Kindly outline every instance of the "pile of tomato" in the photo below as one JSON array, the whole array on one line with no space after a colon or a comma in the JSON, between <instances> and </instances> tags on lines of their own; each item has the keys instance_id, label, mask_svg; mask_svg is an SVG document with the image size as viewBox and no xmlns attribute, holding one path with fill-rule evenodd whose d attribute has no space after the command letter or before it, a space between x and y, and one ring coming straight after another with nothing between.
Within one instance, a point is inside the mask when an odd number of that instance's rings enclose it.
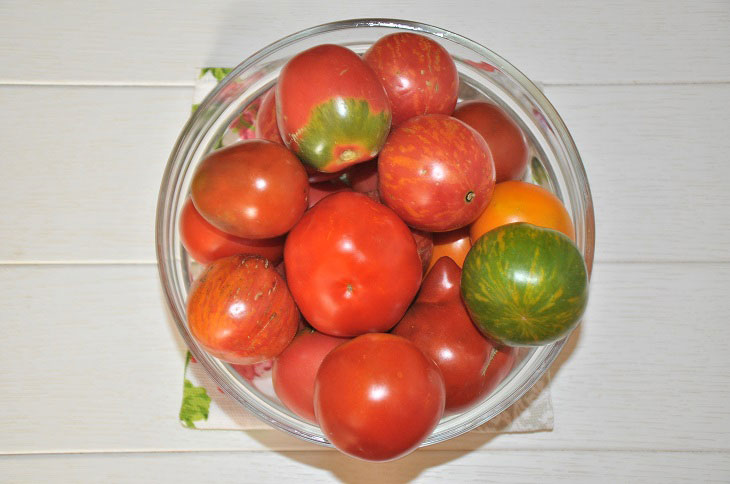
<instances>
[{"instance_id":1,"label":"pile of tomato","mask_svg":"<svg viewBox=\"0 0 730 484\"><path fill-rule=\"evenodd\" d=\"M274 359L273 386L281 402L301 418L318 424L335 447L349 455L373 461L393 460L412 451L432 432L443 415L464 411L485 398L513 368L516 345L552 342L574 327L586 302L570 299L580 292L580 276L558 288L555 273L575 271L565 260L574 251L572 222L561 202L547 190L519 180L527 168L528 148L522 129L497 105L477 100L458 104L459 78L453 59L438 42L414 33L397 33L378 39L362 57L339 45L320 45L297 54L283 67L275 86L263 96L255 123L256 137L213 151L196 168L180 222L182 242L191 256L206 267L191 287L186 309L191 334L209 354L238 366ZM546 298L538 312L515 303ZM519 282L520 277L532 284L541 276L540 292ZM569 306L577 316L568 322L559 321ZM526 266L525 273L510 274L510 268Z\"/></svg>"}]
</instances>

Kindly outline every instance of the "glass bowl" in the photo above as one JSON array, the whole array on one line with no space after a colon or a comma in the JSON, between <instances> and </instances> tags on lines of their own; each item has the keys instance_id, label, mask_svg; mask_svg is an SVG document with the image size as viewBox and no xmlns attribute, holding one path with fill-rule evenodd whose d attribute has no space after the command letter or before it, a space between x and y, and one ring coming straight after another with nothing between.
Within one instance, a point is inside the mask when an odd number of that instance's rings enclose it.
<instances>
[{"instance_id":1,"label":"glass bowl","mask_svg":"<svg viewBox=\"0 0 730 484\"><path fill-rule=\"evenodd\" d=\"M156 236L158 266L168 305L179 330L194 357L202 364L220 388L263 421L278 429L310 442L331 446L319 427L298 417L284 407L266 386L254 385L245 379L228 364L208 355L193 339L186 323L185 301L195 267L180 243L178 223L182 206L188 193L194 167L208 153L217 147L231 121L272 86L286 61L299 52L319 44L333 43L342 45L363 54L371 44L384 35L400 31L416 32L440 42L453 56L461 79L460 100L487 99L502 106L522 128L528 139L531 161L524 180L541 185L556 194L564 203L575 225L577 246L584 256L590 274L594 249L594 214L588 181L577 149L566 127L557 112L535 84L505 60L486 48L462 36L440 28L410 21L386 19L357 19L319 25L285 37L262 49L238 65L206 98L188 120L173 149L162 180L157 207ZM547 370L565 343L564 339L546 346L520 349L516 366L498 388L477 405L462 413L444 417L431 435L421 446L434 444L460 435L485 423L517 401Z\"/></svg>"}]
</instances>

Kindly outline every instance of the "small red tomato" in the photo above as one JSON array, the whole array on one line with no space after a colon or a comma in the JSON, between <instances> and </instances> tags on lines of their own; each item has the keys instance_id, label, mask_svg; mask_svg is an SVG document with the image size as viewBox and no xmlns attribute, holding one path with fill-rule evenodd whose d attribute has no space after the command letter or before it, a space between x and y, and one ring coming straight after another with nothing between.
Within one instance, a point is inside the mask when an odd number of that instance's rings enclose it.
<instances>
[{"instance_id":1,"label":"small red tomato","mask_svg":"<svg viewBox=\"0 0 730 484\"><path fill-rule=\"evenodd\" d=\"M354 336L367 332L387 331L401 318L418 290L422 276L422 268L413 234L393 211L360 193L345 191L327 196L308 211L288 235L285 245L284 257L288 283L292 294L306 320L319 331L336 336Z\"/></svg>"},{"instance_id":2,"label":"small red tomato","mask_svg":"<svg viewBox=\"0 0 730 484\"><path fill-rule=\"evenodd\" d=\"M304 330L298 334L287 348L274 361L272 379L274 390L281 401L286 407L299 416L311 422L316 422L314 410L314 387L315 377L322 361L332 349L349 340L345 338L338 338L311 330Z\"/></svg>"},{"instance_id":3,"label":"small red tomato","mask_svg":"<svg viewBox=\"0 0 730 484\"><path fill-rule=\"evenodd\" d=\"M196 208L207 221L222 231L244 238L270 238L285 234L299 219L307 208L308 181L306 173L300 161L285 147L266 140L250 139L215 151L202 160L193 176L191 188L192 198Z\"/></svg>"},{"instance_id":4,"label":"small red tomato","mask_svg":"<svg viewBox=\"0 0 730 484\"><path fill-rule=\"evenodd\" d=\"M493 157L497 183L508 180L515 180L522 177L528 164L528 150L525 135L518 125L497 105L482 101L468 101L457 106L453 116L461 120L476 130L487 142Z\"/></svg>"},{"instance_id":5,"label":"small red tomato","mask_svg":"<svg viewBox=\"0 0 730 484\"><path fill-rule=\"evenodd\" d=\"M478 217L490 200L494 186L494 167L490 151L484 139L474 130L462 122L452 117L438 114L413 117L393 131L379 157L378 163L379 193L383 202L395 211L408 225L425 231L438 232L454 230L469 224Z\"/></svg>"},{"instance_id":6,"label":"small red tomato","mask_svg":"<svg viewBox=\"0 0 730 484\"><path fill-rule=\"evenodd\" d=\"M353 190L367 195L376 201L380 201L378 190L378 175L377 160L370 161L358 164L350 168L346 173L347 180Z\"/></svg>"},{"instance_id":7,"label":"small red tomato","mask_svg":"<svg viewBox=\"0 0 730 484\"><path fill-rule=\"evenodd\" d=\"M418 298L392 332L410 340L437 364L443 376L446 393L445 412L450 413L462 411L487 396L510 371L514 363L514 349L507 347L498 350L480 332L471 320L460 296L460 286L461 270L453 260L442 256L424 279Z\"/></svg>"},{"instance_id":8,"label":"small red tomato","mask_svg":"<svg viewBox=\"0 0 730 484\"><path fill-rule=\"evenodd\" d=\"M280 73L277 85L276 97L278 125L282 139L303 161L320 171L337 173L348 166L374 158L383 145L390 129L391 113L386 92L374 72L356 53L342 46L325 44L301 52L288 61Z\"/></svg>"},{"instance_id":9,"label":"small red tomato","mask_svg":"<svg viewBox=\"0 0 730 484\"><path fill-rule=\"evenodd\" d=\"M263 97L256 117L255 130L256 137L274 142L283 145L285 145L279 133L276 116L275 86L266 92Z\"/></svg>"},{"instance_id":10,"label":"small red tomato","mask_svg":"<svg viewBox=\"0 0 730 484\"><path fill-rule=\"evenodd\" d=\"M453 231L437 233L433 235L433 250L428 269L430 270L441 257L446 256L450 258L460 267L462 267L467 254L472 245L468 226Z\"/></svg>"},{"instance_id":11,"label":"small red tomato","mask_svg":"<svg viewBox=\"0 0 730 484\"><path fill-rule=\"evenodd\" d=\"M314 406L317 420L324 434L337 449L351 456L370 461L386 461L402 457L414 450L435 428L443 413L445 393L443 380L434 362L423 354L414 344L404 338L390 334L375 333L360 336L333 349L321 363L315 382Z\"/></svg>"},{"instance_id":12,"label":"small red tomato","mask_svg":"<svg viewBox=\"0 0 730 484\"><path fill-rule=\"evenodd\" d=\"M350 188L342 182L336 179L310 184L308 203L309 209L322 199L328 195L342 191L349 191Z\"/></svg>"},{"instance_id":13,"label":"small red tomato","mask_svg":"<svg viewBox=\"0 0 730 484\"><path fill-rule=\"evenodd\" d=\"M397 126L412 117L425 114L451 114L457 101L459 85L458 73L454 62L448 51L437 42L422 35L405 32L387 35L381 38L370 47L363 57L366 63L373 69L380 79L388 95L393 115L392 125Z\"/></svg>"},{"instance_id":14,"label":"small red tomato","mask_svg":"<svg viewBox=\"0 0 730 484\"><path fill-rule=\"evenodd\" d=\"M282 260L285 237L279 237L268 239L247 239L236 237L221 231L210 224L197 212L190 198L184 203L180 218L180 234L182 244L193 259L202 264L207 264L217 259L237 254L245 254L260 255L275 264Z\"/></svg>"},{"instance_id":15,"label":"small red tomato","mask_svg":"<svg viewBox=\"0 0 730 484\"><path fill-rule=\"evenodd\" d=\"M272 358L280 354L293 339L299 325L300 315L284 281L269 261L259 256L234 255L212 262L192 284L187 302L187 318L191 333L201 346L213 356L234 364L249 365Z\"/></svg>"}]
</instances>

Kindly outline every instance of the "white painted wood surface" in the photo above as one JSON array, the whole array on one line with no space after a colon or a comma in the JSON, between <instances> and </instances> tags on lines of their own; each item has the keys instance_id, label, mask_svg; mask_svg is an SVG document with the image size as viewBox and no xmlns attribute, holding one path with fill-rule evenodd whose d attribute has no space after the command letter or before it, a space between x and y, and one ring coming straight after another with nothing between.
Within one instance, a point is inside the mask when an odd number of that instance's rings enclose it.
<instances>
[{"instance_id":1,"label":"white painted wood surface","mask_svg":"<svg viewBox=\"0 0 730 484\"><path fill-rule=\"evenodd\" d=\"M0 482L240 481L275 482L290 478L334 482L411 481L600 482L730 481L730 358L727 354L730 275L730 197L728 193L730 138L730 4L726 1L680 2L611 0L604 2L458 2L457 7L435 2L391 1L355 2L207 2L193 5L170 2L3 2L0 6L0 297L0 379L7 416L0 423ZM194 68L203 65L232 65L281 35L325 21L365 16L410 18L457 31L497 51L529 75L546 83L546 94L566 120L584 159L596 202L597 257L587 317L555 366L552 393L556 419L554 432L505 435L469 434L385 465L365 464L276 432L194 431L182 428L178 421L184 348L166 313L154 265L153 224L157 189L168 153L188 114Z\"/></svg>"}]
</instances>

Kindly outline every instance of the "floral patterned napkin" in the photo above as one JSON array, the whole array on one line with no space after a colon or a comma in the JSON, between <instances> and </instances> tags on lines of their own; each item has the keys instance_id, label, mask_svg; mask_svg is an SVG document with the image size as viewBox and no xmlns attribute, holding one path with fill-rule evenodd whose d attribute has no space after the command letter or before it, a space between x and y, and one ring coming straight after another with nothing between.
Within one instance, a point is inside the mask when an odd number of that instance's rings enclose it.
<instances>
[{"instance_id":1,"label":"floral patterned napkin","mask_svg":"<svg viewBox=\"0 0 730 484\"><path fill-rule=\"evenodd\" d=\"M236 430L273 429L250 413L220 389L202 366L188 353L185 365L183 395L179 416L180 421L186 428L201 429ZM475 432L504 433L551 431L555 422L550 394L550 376L548 371L520 400L495 418L474 430ZM236 119L232 122L222 139L222 145L227 145L242 139L254 138L254 124L259 104L255 101ZM196 80L193 103L194 110L210 91L230 72L230 68L202 68ZM271 380L271 362L265 362L253 366L237 368L239 372L264 394L275 398Z\"/></svg>"}]
</instances>

